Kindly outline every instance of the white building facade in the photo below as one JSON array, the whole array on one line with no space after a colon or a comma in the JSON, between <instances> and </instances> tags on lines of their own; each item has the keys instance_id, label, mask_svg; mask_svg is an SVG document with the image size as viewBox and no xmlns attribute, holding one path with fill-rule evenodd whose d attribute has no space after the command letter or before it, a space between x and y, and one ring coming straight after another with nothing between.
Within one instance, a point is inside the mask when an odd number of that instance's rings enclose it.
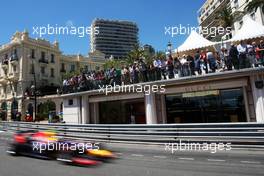
<instances>
[{"instance_id":1,"label":"white building facade","mask_svg":"<svg viewBox=\"0 0 264 176\"><path fill-rule=\"evenodd\" d=\"M1 120L15 120L17 115L21 115L22 120L30 108L33 114L34 100L28 94L30 89L34 88L36 85L36 90L39 90L41 95L52 94L56 93L57 88L61 87L63 74L72 71L79 70L82 68L92 69L99 68L103 68L105 55L97 51L91 53L87 56L77 55L68 56L62 54L59 47L59 43L56 41L53 43L43 39L36 39L30 38L28 32L16 32L12 37L10 43L0 46L0 110ZM57 111L60 111L58 107L61 107L61 102L57 100L56 105ZM38 104L42 102L39 100ZM47 99L43 100L47 102Z\"/></svg>"}]
</instances>

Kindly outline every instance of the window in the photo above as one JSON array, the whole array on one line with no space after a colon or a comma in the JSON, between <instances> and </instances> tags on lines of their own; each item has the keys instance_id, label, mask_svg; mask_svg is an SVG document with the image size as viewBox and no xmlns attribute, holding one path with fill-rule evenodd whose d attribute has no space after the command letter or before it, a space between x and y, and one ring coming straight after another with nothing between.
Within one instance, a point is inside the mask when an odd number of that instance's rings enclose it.
<instances>
[{"instance_id":1,"label":"window","mask_svg":"<svg viewBox=\"0 0 264 176\"><path fill-rule=\"evenodd\" d=\"M14 83L14 92L17 92L17 87L18 87L17 83Z\"/></svg>"},{"instance_id":2,"label":"window","mask_svg":"<svg viewBox=\"0 0 264 176\"><path fill-rule=\"evenodd\" d=\"M54 77L54 68L51 68L51 77Z\"/></svg>"},{"instance_id":3,"label":"window","mask_svg":"<svg viewBox=\"0 0 264 176\"><path fill-rule=\"evenodd\" d=\"M240 21L239 22L239 28L240 30L243 24L243 20L242 20Z\"/></svg>"},{"instance_id":4,"label":"window","mask_svg":"<svg viewBox=\"0 0 264 176\"><path fill-rule=\"evenodd\" d=\"M75 71L75 65L71 65L70 67L70 71L73 72Z\"/></svg>"},{"instance_id":5,"label":"window","mask_svg":"<svg viewBox=\"0 0 264 176\"><path fill-rule=\"evenodd\" d=\"M55 63L55 58L54 54L51 54L51 63Z\"/></svg>"},{"instance_id":6,"label":"window","mask_svg":"<svg viewBox=\"0 0 264 176\"><path fill-rule=\"evenodd\" d=\"M30 74L34 74L35 73L34 64L31 64L30 67Z\"/></svg>"},{"instance_id":7,"label":"window","mask_svg":"<svg viewBox=\"0 0 264 176\"><path fill-rule=\"evenodd\" d=\"M251 13L250 16L254 21L255 19L255 13Z\"/></svg>"},{"instance_id":8,"label":"window","mask_svg":"<svg viewBox=\"0 0 264 176\"><path fill-rule=\"evenodd\" d=\"M71 105L73 105L73 99L69 99L68 102L69 107Z\"/></svg>"},{"instance_id":9,"label":"window","mask_svg":"<svg viewBox=\"0 0 264 176\"><path fill-rule=\"evenodd\" d=\"M41 67L41 73L44 74L45 74L45 67Z\"/></svg>"},{"instance_id":10,"label":"window","mask_svg":"<svg viewBox=\"0 0 264 176\"><path fill-rule=\"evenodd\" d=\"M14 49L13 52L14 55L17 55L17 49Z\"/></svg>"},{"instance_id":11,"label":"window","mask_svg":"<svg viewBox=\"0 0 264 176\"><path fill-rule=\"evenodd\" d=\"M7 87L5 85L3 88L3 93L6 94L7 92Z\"/></svg>"},{"instance_id":12,"label":"window","mask_svg":"<svg viewBox=\"0 0 264 176\"><path fill-rule=\"evenodd\" d=\"M86 72L87 70L88 72L88 66L86 64L84 68Z\"/></svg>"},{"instance_id":13,"label":"window","mask_svg":"<svg viewBox=\"0 0 264 176\"><path fill-rule=\"evenodd\" d=\"M35 50L33 49L31 49L31 58L33 58L34 60L35 56Z\"/></svg>"},{"instance_id":14,"label":"window","mask_svg":"<svg viewBox=\"0 0 264 176\"><path fill-rule=\"evenodd\" d=\"M17 69L16 65L13 65L13 72L16 72L17 70Z\"/></svg>"},{"instance_id":15,"label":"window","mask_svg":"<svg viewBox=\"0 0 264 176\"><path fill-rule=\"evenodd\" d=\"M41 54L41 59L44 60L45 58L45 52L42 51Z\"/></svg>"},{"instance_id":16,"label":"window","mask_svg":"<svg viewBox=\"0 0 264 176\"><path fill-rule=\"evenodd\" d=\"M234 0L234 8L237 9L239 7L238 0Z\"/></svg>"},{"instance_id":17,"label":"window","mask_svg":"<svg viewBox=\"0 0 264 176\"><path fill-rule=\"evenodd\" d=\"M61 65L61 69L64 70L65 70L65 64L63 62Z\"/></svg>"}]
</instances>

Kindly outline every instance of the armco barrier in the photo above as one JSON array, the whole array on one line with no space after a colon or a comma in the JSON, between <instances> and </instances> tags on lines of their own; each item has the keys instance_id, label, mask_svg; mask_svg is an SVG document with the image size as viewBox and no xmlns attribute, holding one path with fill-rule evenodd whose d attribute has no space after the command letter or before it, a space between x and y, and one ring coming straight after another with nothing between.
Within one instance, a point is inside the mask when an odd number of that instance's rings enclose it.
<instances>
[{"instance_id":1,"label":"armco barrier","mask_svg":"<svg viewBox=\"0 0 264 176\"><path fill-rule=\"evenodd\" d=\"M141 143L156 144L173 143L181 141L184 142L197 142L201 143L206 142L217 142L230 143L235 146L246 148L253 148L264 149L264 123L228 123L190 124L166 124L144 125L136 125L132 124L120 125L96 124L87 124L83 125L75 124L48 124L38 123L16 122L8 122L2 121L0 124L0 130L8 131L25 130L56 130L60 136L77 139L110 142L133 143Z\"/></svg>"}]
</instances>

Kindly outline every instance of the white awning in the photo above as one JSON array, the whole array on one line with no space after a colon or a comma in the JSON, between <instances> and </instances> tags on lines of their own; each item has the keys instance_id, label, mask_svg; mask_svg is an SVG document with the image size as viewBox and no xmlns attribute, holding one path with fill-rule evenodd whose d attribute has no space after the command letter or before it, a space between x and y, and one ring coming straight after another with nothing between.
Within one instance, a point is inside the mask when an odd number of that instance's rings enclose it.
<instances>
[{"instance_id":1,"label":"white awning","mask_svg":"<svg viewBox=\"0 0 264 176\"><path fill-rule=\"evenodd\" d=\"M191 33L182 45L178 47L179 48L174 51L176 52L180 52L196 49L205 47L214 45L215 43L210 41L206 39L200 35L195 31L193 30Z\"/></svg>"},{"instance_id":2,"label":"white awning","mask_svg":"<svg viewBox=\"0 0 264 176\"><path fill-rule=\"evenodd\" d=\"M239 29L232 39L229 40L232 41L239 41L249 39L255 38L259 37L264 36L264 26L257 22L252 19L248 16L245 16L243 20L243 23L241 29Z\"/></svg>"}]
</instances>

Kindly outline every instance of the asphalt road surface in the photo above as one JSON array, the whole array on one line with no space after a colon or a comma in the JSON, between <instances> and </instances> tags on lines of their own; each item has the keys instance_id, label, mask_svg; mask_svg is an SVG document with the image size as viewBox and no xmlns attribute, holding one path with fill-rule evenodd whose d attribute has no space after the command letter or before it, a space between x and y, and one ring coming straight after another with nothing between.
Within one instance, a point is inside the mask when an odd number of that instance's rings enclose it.
<instances>
[{"instance_id":1,"label":"asphalt road surface","mask_svg":"<svg viewBox=\"0 0 264 176\"><path fill-rule=\"evenodd\" d=\"M112 144L108 146L117 153L116 154L119 158L109 163L104 163L95 167L81 167L64 165L57 161L42 160L28 157L14 157L7 154L6 152L8 144L12 139L10 134L5 132L0 132L0 176L83 176L81 175L90 176L179 176L231 176L246 176L255 175L264 176L264 151L244 151L238 150L224 151L215 153L205 152L178 152L172 153L165 151L163 146L158 147L156 146L130 145L118 144Z\"/></svg>"}]
</instances>

